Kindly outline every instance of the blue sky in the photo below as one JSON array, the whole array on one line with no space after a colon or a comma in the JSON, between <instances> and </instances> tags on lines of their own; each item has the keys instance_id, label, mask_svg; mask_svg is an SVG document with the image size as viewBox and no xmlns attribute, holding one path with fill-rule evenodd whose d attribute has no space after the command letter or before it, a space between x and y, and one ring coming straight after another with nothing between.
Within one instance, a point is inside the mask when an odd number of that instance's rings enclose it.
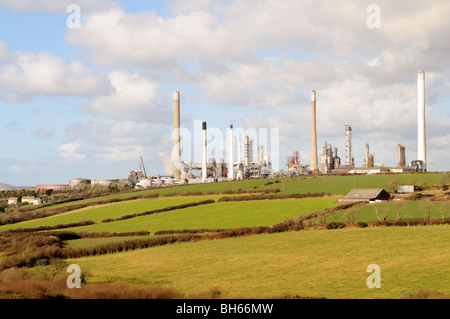
<instances>
[{"instance_id":1,"label":"blue sky","mask_svg":"<svg viewBox=\"0 0 450 319\"><path fill-rule=\"evenodd\" d=\"M359 1L343 0L339 4L322 1L229 0L225 1L132 1L82 0L73 3L80 5L82 22L80 29L69 29L66 23L68 1L12 1L0 0L0 133L3 141L0 153L0 182L16 185L67 183L70 178L107 178L124 177L139 165L139 157L143 156L147 170L152 174L164 174L170 164L173 100L173 90L182 91L181 124L194 135L194 121L208 121L208 126L225 132L230 123L241 129L277 128L280 134L279 156L272 159L280 170L284 168L285 158L300 150L302 163L309 163L310 141L310 91L317 90L318 134L319 154L325 141L337 147L343 159L345 148L345 123L353 127L353 155L357 166L362 166L365 142L369 142L377 164L396 165L396 144L406 145L407 163L417 158L417 71L423 69L426 73L427 107L427 153L430 170L450 171L447 147L450 143L450 96L448 55L450 48L448 37L450 4L443 0L425 2L379 1L381 26L374 29L367 27L367 4ZM196 162L202 155L196 150Z\"/></svg>"}]
</instances>

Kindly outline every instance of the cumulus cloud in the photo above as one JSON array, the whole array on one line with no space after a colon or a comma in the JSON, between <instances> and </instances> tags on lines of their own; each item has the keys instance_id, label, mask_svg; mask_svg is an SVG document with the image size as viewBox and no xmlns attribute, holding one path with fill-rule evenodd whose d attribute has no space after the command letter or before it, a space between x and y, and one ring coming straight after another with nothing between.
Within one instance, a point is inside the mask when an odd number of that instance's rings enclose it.
<instances>
[{"instance_id":1,"label":"cumulus cloud","mask_svg":"<svg viewBox=\"0 0 450 319\"><path fill-rule=\"evenodd\" d=\"M137 121L148 120L146 121L160 122L165 120L167 115L165 109L160 107L156 97L158 87L158 83L140 74L129 72L116 70L109 73L108 78L112 89L110 94L99 97L81 108L90 114L101 114L107 117L121 120L130 119Z\"/></svg>"},{"instance_id":2,"label":"cumulus cloud","mask_svg":"<svg viewBox=\"0 0 450 319\"><path fill-rule=\"evenodd\" d=\"M137 14L127 13L121 9L92 13L85 17L85 22L80 29L68 29L66 35L67 43L90 49L92 54L98 63L116 66L125 63L153 68L174 70L182 66L185 61L199 56L211 55L217 58L222 57L228 59L239 59L245 56L242 47L236 46L231 34L226 31L216 16L207 12L199 11L184 14L171 18L162 18L152 11L148 11Z\"/></svg>"},{"instance_id":3,"label":"cumulus cloud","mask_svg":"<svg viewBox=\"0 0 450 319\"><path fill-rule=\"evenodd\" d=\"M105 78L100 74L92 74L89 68L80 62L76 61L67 63L61 58L54 55L48 52L41 52L36 54L31 52L19 52L13 52L11 61L0 65L0 95L5 99L12 102L17 102L34 96L57 95L82 96L93 96L106 91L107 89Z\"/></svg>"},{"instance_id":4,"label":"cumulus cloud","mask_svg":"<svg viewBox=\"0 0 450 319\"><path fill-rule=\"evenodd\" d=\"M83 160L86 158L86 154L81 152L80 149L81 144L78 142L73 142L71 143L67 143L63 144L58 147L58 152L59 156L63 158L66 161L73 161L78 162Z\"/></svg>"}]
</instances>

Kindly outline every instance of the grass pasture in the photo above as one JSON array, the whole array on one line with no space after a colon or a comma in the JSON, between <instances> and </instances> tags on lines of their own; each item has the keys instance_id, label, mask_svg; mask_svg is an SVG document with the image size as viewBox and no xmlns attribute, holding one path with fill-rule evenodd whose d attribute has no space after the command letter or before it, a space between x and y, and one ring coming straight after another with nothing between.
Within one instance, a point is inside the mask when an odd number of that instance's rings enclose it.
<instances>
[{"instance_id":1,"label":"grass pasture","mask_svg":"<svg viewBox=\"0 0 450 319\"><path fill-rule=\"evenodd\" d=\"M77 264L91 276L86 286L103 283L126 284L141 288L172 289L182 293L184 297L197 296L213 289L221 291L224 298L269 298L287 295L318 298L345 299L397 298L428 289L450 296L450 224L433 226L349 227L332 230L319 227L270 234L248 235L232 238L184 242L122 252L108 251L101 255L66 260L62 262ZM340 205L338 200L353 188L387 188L395 180L400 184L409 184L415 181L425 185L434 185L439 174L328 176L267 179L181 186L118 194L78 201L73 204L159 193L159 198L142 198L87 207L53 216L0 226L0 249L0 263L5 261L7 252L12 247L10 239L23 238L33 243L28 237L7 237L24 235L20 233L5 233L5 237L1 236L3 230L67 224L90 220L95 221L93 225L52 230L52 232L117 233L148 231L150 236L107 237L109 234L89 234L90 238L67 240L67 247L81 251L98 245L113 244L138 239L161 240L164 235L154 236L155 232L164 230L223 229L274 225ZM355 223L361 221L368 223L379 221L373 209L383 207L390 208L388 220L424 219L424 205L429 205L431 220L450 217L448 196L442 191L437 198L443 201L402 201L362 206ZM242 195L218 193L242 190L263 190L279 188L281 194L325 193L333 196L282 199L235 201L218 201L220 197ZM216 202L109 222L101 222L106 219L114 219L126 215L203 201L212 199ZM370 290L365 283L369 274L366 270L371 263L381 267L382 288ZM29 265L29 274L52 273L56 266L42 262ZM334 221L348 223L343 210L326 217L326 223ZM199 192L204 195L172 196ZM26 246L26 252L31 255L34 248ZM35 234L43 244L43 233ZM311 220L317 225L320 220ZM0 292L3 284L0 277ZM52 253L50 249L40 251Z\"/></svg>"},{"instance_id":2,"label":"grass pasture","mask_svg":"<svg viewBox=\"0 0 450 319\"><path fill-rule=\"evenodd\" d=\"M278 297L284 294L338 299L343 298L398 298L406 294L424 289L434 289L450 296L450 259L448 258L450 225L436 226L356 229L325 230L290 232L202 242L176 244L102 256L68 260L93 273L92 281L122 281L134 284L174 288L186 294L203 292L215 288L220 289L224 295L229 297L260 298ZM366 280L369 275L366 271L369 264L378 264L381 269L381 289L369 289L366 284Z\"/></svg>"},{"instance_id":3,"label":"grass pasture","mask_svg":"<svg viewBox=\"0 0 450 319\"><path fill-rule=\"evenodd\" d=\"M148 231L152 233L163 230L169 230L227 228L260 226L264 226L278 223L282 221L286 218L303 214L308 214L322 209L334 207L337 203L337 199L333 198L305 198L301 199L271 200L236 202L228 202L211 204L144 216L108 223L65 229L70 231L105 232L119 232Z\"/></svg>"},{"instance_id":4,"label":"grass pasture","mask_svg":"<svg viewBox=\"0 0 450 319\"><path fill-rule=\"evenodd\" d=\"M99 222L105 219L112 218L117 218L132 213L140 213L147 211L173 206L196 202L199 202L206 199L219 199L218 194L207 198L204 196L198 196L162 197L147 199L140 199L116 203L112 203L98 206L88 207L66 213L45 218L22 222L20 223L1 226L0 230L6 229L27 228L42 226L51 226L59 224L65 224L87 220L91 220L95 222Z\"/></svg>"},{"instance_id":5,"label":"grass pasture","mask_svg":"<svg viewBox=\"0 0 450 319\"><path fill-rule=\"evenodd\" d=\"M363 222L367 223L379 221L374 209L378 208L379 216L381 216L380 212L380 208L388 208L388 212L387 221L404 220L423 219L425 218L424 211L424 201L400 201L396 202L382 203L369 204L362 207L354 222ZM446 218L450 217L450 205L446 202L429 202L430 208L430 219L436 219ZM341 211L326 218L326 222L349 222L345 215L347 211ZM316 223L320 220L316 219L312 223Z\"/></svg>"}]
</instances>

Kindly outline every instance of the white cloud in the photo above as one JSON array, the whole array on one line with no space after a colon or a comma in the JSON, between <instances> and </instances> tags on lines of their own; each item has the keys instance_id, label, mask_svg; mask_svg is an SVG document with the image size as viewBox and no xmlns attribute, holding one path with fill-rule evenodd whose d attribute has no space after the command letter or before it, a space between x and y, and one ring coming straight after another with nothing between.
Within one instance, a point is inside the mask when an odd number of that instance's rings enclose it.
<instances>
[{"instance_id":1,"label":"white cloud","mask_svg":"<svg viewBox=\"0 0 450 319\"><path fill-rule=\"evenodd\" d=\"M235 59L240 59L247 56L240 46L236 46L235 40L224 28L216 16L206 12L198 11L180 15L167 19L157 16L155 12L148 11L137 14L125 13L121 8L109 11L90 14L85 17L86 22L78 29L67 29L66 38L68 43L90 49L92 54L98 63L110 65L120 65L125 63L159 69L178 69L186 59L191 59L198 56L210 55L216 58Z\"/></svg>"},{"instance_id":2,"label":"white cloud","mask_svg":"<svg viewBox=\"0 0 450 319\"><path fill-rule=\"evenodd\" d=\"M93 96L106 91L106 81L102 75L91 74L90 69L78 61L67 63L61 58L47 52L36 53L26 52L13 52L11 61L0 66L0 95L8 101L17 102L34 96L57 95L82 96Z\"/></svg>"},{"instance_id":3,"label":"white cloud","mask_svg":"<svg viewBox=\"0 0 450 319\"><path fill-rule=\"evenodd\" d=\"M86 154L85 153L81 153L79 149L80 149L81 144L78 142L75 142L71 143L67 143L63 144L58 147L58 152L59 156L63 158L66 161L81 161L85 159L86 158Z\"/></svg>"},{"instance_id":4,"label":"white cloud","mask_svg":"<svg viewBox=\"0 0 450 319\"><path fill-rule=\"evenodd\" d=\"M160 108L156 99L158 84L140 74L116 70L109 73L108 77L112 89L110 94L98 98L83 107L83 110L93 114L101 114L110 118L118 119L122 120L127 119L132 119L136 121L149 120L155 122L162 121L166 113L164 109Z\"/></svg>"}]
</instances>

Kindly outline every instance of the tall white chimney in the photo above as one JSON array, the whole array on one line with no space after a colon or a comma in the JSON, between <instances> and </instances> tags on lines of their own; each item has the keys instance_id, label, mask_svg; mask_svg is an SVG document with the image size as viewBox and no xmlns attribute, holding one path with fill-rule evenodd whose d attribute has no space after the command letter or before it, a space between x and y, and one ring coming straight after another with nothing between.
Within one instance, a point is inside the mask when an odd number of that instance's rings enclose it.
<instances>
[{"instance_id":1,"label":"tall white chimney","mask_svg":"<svg viewBox=\"0 0 450 319\"><path fill-rule=\"evenodd\" d=\"M241 164L241 155L242 157L241 151L242 147L241 142L241 133L239 133L238 136L238 148L237 152L238 150L237 157L238 155L237 162L238 165Z\"/></svg>"},{"instance_id":2,"label":"tall white chimney","mask_svg":"<svg viewBox=\"0 0 450 319\"><path fill-rule=\"evenodd\" d=\"M202 149L203 151L202 156L203 154L202 163L202 180L206 180L207 178L207 139L206 122L203 122L202 132L203 138L203 147Z\"/></svg>"},{"instance_id":3,"label":"tall white chimney","mask_svg":"<svg viewBox=\"0 0 450 319\"><path fill-rule=\"evenodd\" d=\"M316 93L313 89L311 96L311 113L312 117L311 128L311 161L310 166L311 172L316 173L318 170L318 164L317 147L317 143L316 122Z\"/></svg>"},{"instance_id":4,"label":"tall white chimney","mask_svg":"<svg viewBox=\"0 0 450 319\"><path fill-rule=\"evenodd\" d=\"M346 165L353 165L353 162L351 152L352 154L351 149L352 145L351 144L351 134L352 130L350 125L346 125L345 128L346 126Z\"/></svg>"},{"instance_id":5,"label":"tall white chimney","mask_svg":"<svg viewBox=\"0 0 450 319\"><path fill-rule=\"evenodd\" d=\"M234 146L233 141L233 126L231 123L229 131L229 156L228 169L228 173L227 175L229 179L234 179L234 155L233 150Z\"/></svg>"},{"instance_id":6,"label":"tall white chimney","mask_svg":"<svg viewBox=\"0 0 450 319\"><path fill-rule=\"evenodd\" d=\"M181 161L180 140L180 91L174 91L174 139L173 156L173 160L175 167L173 174L175 179L180 180L181 178L181 172L179 166Z\"/></svg>"},{"instance_id":7,"label":"tall white chimney","mask_svg":"<svg viewBox=\"0 0 450 319\"><path fill-rule=\"evenodd\" d=\"M418 71L418 160L423 161L423 170L425 171L427 170L426 147L426 137L425 114L425 72L421 70L422 71Z\"/></svg>"},{"instance_id":8,"label":"tall white chimney","mask_svg":"<svg viewBox=\"0 0 450 319\"><path fill-rule=\"evenodd\" d=\"M174 91L174 142L173 159L176 164L180 162L180 92L178 91Z\"/></svg>"}]
</instances>

